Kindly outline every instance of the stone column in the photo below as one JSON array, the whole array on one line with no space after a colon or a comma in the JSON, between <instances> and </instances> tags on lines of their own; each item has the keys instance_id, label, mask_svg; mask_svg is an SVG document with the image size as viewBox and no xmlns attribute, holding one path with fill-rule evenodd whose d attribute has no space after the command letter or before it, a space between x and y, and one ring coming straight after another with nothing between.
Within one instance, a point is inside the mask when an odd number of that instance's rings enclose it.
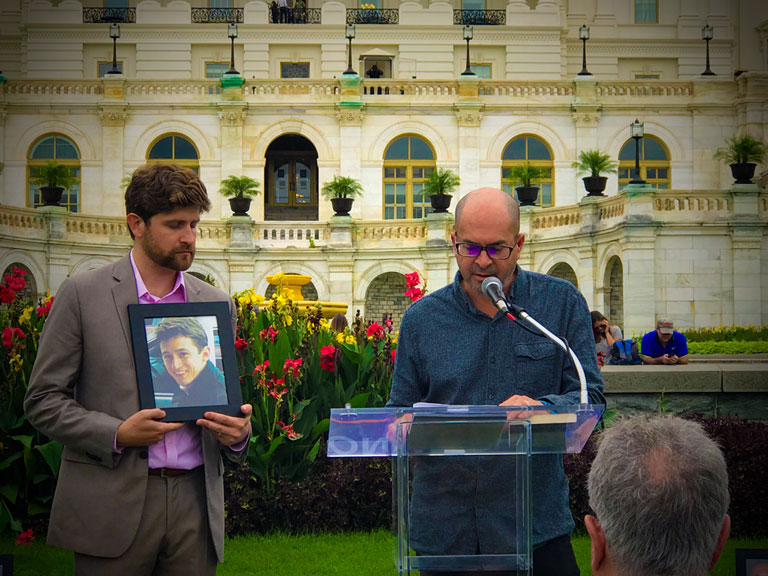
<instances>
[{"instance_id":1,"label":"stone column","mask_svg":"<svg viewBox=\"0 0 768 576\"><path fill-rule=\"evenodd\" d=\"M328 278L329 294L327 300L335 302L348 302L349 306L347 314L348 318L353 318L357 308L363 309L365 304L364 295L362 302L354 300L356 281L354 274L355 253L352 236L353 231L352 218L348 216L331 216L329 223L331 229L329 243L325 250L328 268Z\"/></svg>"},{"instance_id":2,"label":"stone column","mask_svg":"<svg viewBox=\"0 0 768 576\"><path fill-rule=\"evenodd\" d=\"M247 103L240 101L223 101L218 103L218 114L220 123L221 165L220 180L224 179L231 175L241 176L243 168L242 164L243 148L243 127L247 113ZM229 217L231 213L228 202L222 200L220 213L223 218ZM255 207L252 202L251 211Z\"/></svg>"},{"instance_id":3,"label":"stone column","mask_svg":"<svg viewBox=\"0 0 768 576\"><path fill-rule=\"evenodd\" d=\"M760 190L757 184L734 184L731 189L733 201L733 223L729 226L732 239L734 324L738 326L761 325L766 322L763 312L763 295L761 263L761 248L765 224L759 217L759 207L758 203Z\"/></svg>"},{"instance_id":4,"label":"stone column","mask_svg":"<svg viewBox=\"0 0 768 576\"><path fill-rule=\"evenodd\" d=\"M657 222L653 219L653 205L656 189L645 184L629 184L619 192L628 196L626 220L624 230L622 259L624 294L624 325L626 334L631 334L632 330L642 333L655 326L656 308L656 255L655 250Z\"/></svg>"},{"instance_id":5,"label":"stone column","mask_svg":"<svg viewBox=\"0 0 768 576\"><path fill-rule=\"evenodd\" d=\"M229 279L230 293L238 292L254 287L254 269L257 253L260 248L254 244L254 222L249 216L231 216L227 224L230 230L230 241L229 246L226 250L229 269Z\"/></svg>"},{"instance_id":6,"label":"stone column","mask_svg":"<svg viewBox=\"0 0 768 576\"><path fill-rule=\"evenodd\" d=\"M101 205L92 207L97 213L108 214L114 214L114 206L122 206L124 202L124 192L123 179L130 175L125 172L124 164L125 156L125 122L128 111L128 106L124 96L125 77L121 75L107 75L102 78L103 91L104 97L97 107L102 126L102 148L101 152L102 168L101 194L88 194L89 197L100 198ZM86 196L85 191L81 189L81 202L85 201Z\"/></svg>"},{"instance_id":7,"label":"stone column","mask_svg":"<svg viewBox=\"0 0 768 576\"><path fill-rule=\"evenodd\" d=\"M66 223L69 213L66 208L59 206L42 206L36 209L42 216L44 229L46 234L45 255L46 263L44 291L55 294L65 279L68 278L71 253L70 243L63 241L66 237Z\"/></svg>"},{"instance_id":8,"label":"stone column","mask_svg":"<svg viewBox=\"0 0 768 576\"><path fill-rule=\"evenodd\" d=\"M481 187L480 174L480 128L484 106L479 100L479 79L475 76L459 76L459 100L454 106L458 128L459 149L459 174L461 178L461 194L453 202L454 206L462 195L474 189ZM437 159L443 162L448 159Z\"/></svg>"},{"instance_id":9,"label":"stone column","mask_svg":"<svg viewBox=\"0 0 768 576\"><path fill-rule=\"evenodd\" d=\"M362 181L361 164L361 130L364 114L362 102L346 102L342 101L336 105L336 114L339 125L339 140L340 144L339 157L339 175L351 177ZM377 195L377 190L367 189L363 181L364 196L357 199L352 208L355 216L361 216L366 206L380 207L380 200ZM319 219L323 221L331 217L331 205L327 200L320 205Z\"/></svg>"}]
</instances>

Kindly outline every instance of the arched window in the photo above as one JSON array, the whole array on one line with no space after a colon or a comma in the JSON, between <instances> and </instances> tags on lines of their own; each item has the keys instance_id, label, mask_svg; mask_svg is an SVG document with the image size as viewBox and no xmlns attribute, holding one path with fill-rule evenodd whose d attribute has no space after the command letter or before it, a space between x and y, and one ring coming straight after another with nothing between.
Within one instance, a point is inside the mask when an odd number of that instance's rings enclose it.
<instances>
[{"instance_id":1,"label":"arched window","mask_svg":"<svg viewBox=\"0 0 768 576\"><path fill-rule=\"evenodd\" d=\"M662 141L653 136L645 135L640 141L640 175L647 183L660 189L669 189L671 180L669 155L666 147ZM635 143L634 139L629 139L622 147L619 156L619 188L627 185L634 176L635 170Z\"/></svg>"},{"instance_id":2,"label":"arched window","mask_svg":"<svg viewBox=\"0 0 768 576\"><path fill-rule=\"evenodd\" d=\"M69 189L64 191L60 204L72 212L79 212L79 206L81 177L80 156L78 149L71 140L61 134L50 134L42 137L35 142L30 149L27 164L27 183L28 195L27 202L30 207L37 207L43 204L39 190L41 183L38 177L41 168L51 161L66 165L77 180Z\"/></svg>"},{"instance_id":3,"label":"arched window","mask_svg":"<svg viewBox=\"0 0 768 576\"><path fill-rule=\"evenodd\" d=\"M552 267L547 274L551 276L566 280L570 282L578 288L578 278L572 267L566 263L562 262Z\"/></svg>"},{"instance_id":4,"label":"arched window","mask_svg":"<svg viewBox=\"0 0 768 576\"><path fill-rule=\"evenodd\" d=\"M545 169L547 174L544 178L533 183L540 188L537 204L544 207L553 206L555 197L554 192L554 166L552 153L548 145L538 137L531 135L522 135L515 138L505 147L502 157L502 189L510 194L514 194L514 188L521 184L509 182L509 172L513 166L522 165L527 161L531 164Z\"/></svg>"},{"instance_id":5,"label":"arched window","mask_svg":"<svg viewBox=\"0 0 768 576\"><path fill-rule=\"evenodd\" d=\"M426 215L430 205L429 199L422 197L423 185L435 168L435 155L430 143L415 135L406 135L397 138L389 144L384 154L383 177L384 194L383 205L384 219L422 218Z\"/></svg>"},{"instance_id":6,"label":"arched window","mask_svg":"<svg viewBox=\"0 0 768 576\"><path fill-rule=\"evenodd\" d=\"M177 164L193 169L195 172L199 172L199 155L197 150L193 143L184 136L177 134L160 136L150 147L147 157L147 163L168 161L172 161Z\"/></svg>"}]
</instances>

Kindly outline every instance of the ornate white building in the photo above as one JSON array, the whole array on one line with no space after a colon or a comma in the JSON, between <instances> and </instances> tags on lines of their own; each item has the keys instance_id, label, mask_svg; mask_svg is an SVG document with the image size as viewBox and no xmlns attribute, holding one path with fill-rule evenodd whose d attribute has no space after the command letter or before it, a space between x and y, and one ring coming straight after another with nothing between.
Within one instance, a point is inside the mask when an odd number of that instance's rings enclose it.
<instances>
[{"instance_id":1,"label":"ornate white building","mask_svg":"<svg viewBox=\"0 0 768 576\"><path fill-rule=\"evenodd\" d=\"M450 281L456 271L448 239L452 217L431 213L419 190L433 167L450 168L461 176L459 196L479 186L505 186L508 169L527 160L546 169L537 207L523 209L522 228L528 234L521 265L574 280L590 303L630 331L645 332L659 315L669 315L682 327L768 323L768 195L757 185L733 185L729 168L711 157L728 137L747 132L765 141L768 128L768 4L761 0L458 0L447 2L380 0L362 4L310 0L281 16L260 0L84 0L1 0L0 7L0 266L25 265L37 292L55 291L66 276L117 258L131 245L123 217L123 179L146 161L171 159L199 170L215 205L202 224L195 270L232 292L252 286L264 294L267 275L279 271L310 274L320 300L344 301L374 317L384 310L402 311L402 273L419 270L432 290ZM620 162L619 173L610 176L605 198L584 200L585 190L572 162L586 149L599 149ZM35 172L51 158L70 166L78 180L63 200L64 209L42 207ZM221 180L232 174L253 176L263 188L246 218L232 218L228 203L216 193ZM348 218L335 217L318 189L336 174L356 177L365 189ZM645 125L640 150L640 176L652 187L624 188L634 173L635 149L629 126L637 118ZM241 76L233 81L218 78L233 65ZM579 39L582 25L589 26L589 39ZM704 26L711 29L712 40L702 40Z\"/></svg>"}]
</instances>

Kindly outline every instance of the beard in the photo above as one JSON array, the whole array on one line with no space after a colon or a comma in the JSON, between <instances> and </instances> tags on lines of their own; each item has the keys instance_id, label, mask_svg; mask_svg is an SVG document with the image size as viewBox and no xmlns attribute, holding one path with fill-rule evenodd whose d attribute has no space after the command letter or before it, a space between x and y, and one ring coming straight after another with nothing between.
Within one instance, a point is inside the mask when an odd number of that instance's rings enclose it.
<instances>
[{"instance_id":1,"label":"beard","mask_svg":"<svg viewBox=\"0 0 768 576\"><path fill-rule=\"evenodd\" d=\"M171 251L164 251L157 247L149 234L142 239L144 253L157 265L176 271L185 271L190 267L193 262L195 253L195 245L180 245L175 249Z\"/></svg>"}]
</instances>

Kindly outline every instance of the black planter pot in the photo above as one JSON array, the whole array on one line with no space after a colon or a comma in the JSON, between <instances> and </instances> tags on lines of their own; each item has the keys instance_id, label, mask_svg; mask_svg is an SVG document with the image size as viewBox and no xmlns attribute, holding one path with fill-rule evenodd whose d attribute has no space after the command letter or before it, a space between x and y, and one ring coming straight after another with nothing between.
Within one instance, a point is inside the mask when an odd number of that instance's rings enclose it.
<instances>
[{"instance_id":1,"label":"black planter pot","mask_svg":"<svg viewBox=\"0 0 768 576\"><path fill-rule=\"evenodd\" d=\"M247 212L250 207L252 199L243 197L233 197L229 199L230 208L233 212L233 216L248 216Z\"/></svg>"},{"instance_id":2,"label":"black planter pot","mask_svg":"<svg viewBox=\"0 0 768 576\"><path fill-rule=\"evenodd\" d=\"M756 163L735 163L729 165L736 184L750 184L752 181L756 167Z\"/></svg>"},{"instance_id":3,"label":"black planter pot","mask_svg":"<svg viewBox=\"0 0 768 576\"><path fill-rule=\"evenodd\" d=\"M434 194L429 196L431 205L433 213L446 213L449 207L451 202L452 196L448 194Z\"/></svg>"},{"instance_id":4,"label":"black planter pot","mask_svg":"<svg viewBox=\"0 0 768 576\"><path fill-rule=\"evenodd\" d=\"M44 205L49 206L59 206L64 191L64 187L50 187L46 186L44 187L40 187L41 199Z\"/></svg>"},{"instance_id":5,"label":"black planter pot","mask_svg":"<svg viewBox=\"0 0 768 576\"><path fill-rule=\"evenodd\" d=\"M582 178L585 188L588 193L588 196L604 196L603 191L605 190L607 182L607 177L601 176L590 176Z\"/></svg>"},{"instance_id":6,"label":"black planter pot","mask_svg":"<svg viewBox=\"0 0 768 576\"><path fill-rule=\"evenodd\" d=\"M331 198L331 202L335 215L340 216L348 216L353 204L353 198L349 198L335 197L336 198Z\"/></svg>"},{"instance_id":7,"label":"black planter pot","mask_svg":"<svg viewBox=\"0 0 768 576\"><path fill-rule=\"evenodd\" d=\"M533 186L523 186L519 187L516 187L517 197L519 201L521 206L534 206L538 198L539 192L539 187Z\"/></svg>"}]
</instances>

